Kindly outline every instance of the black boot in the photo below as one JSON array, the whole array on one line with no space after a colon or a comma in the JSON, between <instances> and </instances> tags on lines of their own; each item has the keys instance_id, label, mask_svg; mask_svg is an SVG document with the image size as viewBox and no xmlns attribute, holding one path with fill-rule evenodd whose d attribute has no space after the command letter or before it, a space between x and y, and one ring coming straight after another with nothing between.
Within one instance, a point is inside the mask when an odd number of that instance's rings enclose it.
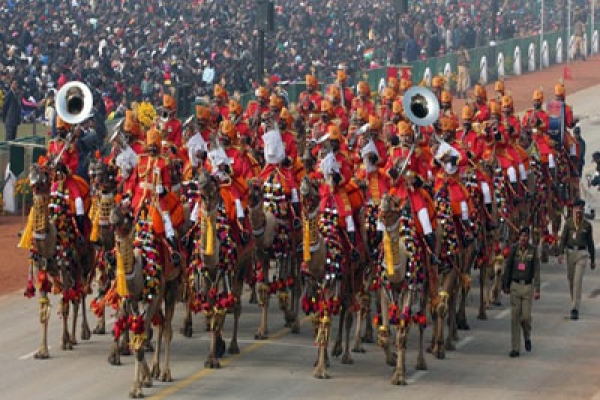
<instances>
[{"instance_id":1,"label":"black boot","mask_svg":"<svg viewBox=\"0 0 600 400\"><path fill-rule=\"evenodd\" d=\"M85 216L83 215L78 215L76 217L75 216L78 233L76 239L77 246L80 247L84 245L85 225Z\"/></svg>"},{"instance_id":2,"label":"black boot","mask_svg":"<svg viewBox=\"0 0 600 400\"><path fill-rule=\"evenodd\" d=\"M244 217L240 217L239 219L238 217L238 222L240 230L240 240L242 245L246 245L250 240L250 234L246 229L245 223L245 219Z\"/></svg>"},{"instance_id":3,"label":"black boot","mask_svg":"<svg viewBox=\"0 0 600 400\"><path fill-rule=\"evenodd\" d=\"M181 255L179 251L179 247L178 242L175 238L176 237L170 237L166 239L169 244L171 252L170 256L171 260L176 267L179 267L181 264Z\"/></svg>"},{"instance_id":4,"label":"black boot","mask_svg":"<svg viewBox=\"0 0 600 400\"><path fill-rule=\"evenodd\" d=\"M437 264L438 260L436 253L436 240L435 235L434 233L430 233L426 235L425 236L425 242L431 253L431 263L433 264Z\"/></svg>"},{"instance_id":5,"label":"black boot","mask_svg":"<svg viewBox=\"0 0 600 400\"><path fill-rule=\"evenodd\" d=\"M302 226L300 218L301 214L300 209L300 204L298 203L292 203L293 217L292 225L294 230L299 230Z\"/></svg>"},{"instance_id":6,"label":"black boot","mask_svg":"<svg viewBox=\"0 0 600 400\"><path fill-rule=\"evenodd\" d=\"M491 203L489 204L485 204L486 210L487 210L486 223L486 230L490 231L495 229L497 227L493 219L493 212L492 205Z\"/></svg>"},{"instance_id":7,"label":"black boot","mask_svg":"<svg viewBox=\"0 0 600 400\"><path fill-rule=\"evenodd\" d=\"M354 262L358 261L360 258L360 256L357 249L356 248L356 233L354 232L348 232L348 238L350 243L351 249L351 261Z\"/></svg>"}]
</instances>

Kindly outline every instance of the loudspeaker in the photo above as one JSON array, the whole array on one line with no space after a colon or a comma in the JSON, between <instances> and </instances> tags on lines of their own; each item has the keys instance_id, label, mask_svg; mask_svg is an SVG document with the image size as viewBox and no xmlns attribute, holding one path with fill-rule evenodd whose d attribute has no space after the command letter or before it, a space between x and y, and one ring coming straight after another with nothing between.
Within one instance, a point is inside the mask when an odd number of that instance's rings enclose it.
<instances>
[{"instance_id":1,"label":"loudspeaker","mask_svg":"<svg viewBox=\"0 0 600 400\"><path fill-rule=\"evenodd\" d=\"M267 0L258 0L257 16L257 20L258 30L266 32L275 30L274 5L273 1Z\"/></svg>"},{"instance_id":2,"label":"loudspeaker","mask_svg":"<svg viewBox=\"0 0 600 400\"><path fill-rule=\"evenodd\" d=\"M394 0L393 2L394 10L396 13L403 14L407 13L409 8L408 4L408 0Z\"/></svg>"},{"instance_id":3,"label":"loudspeaker","mask_svg":"<svg viewBox=\"0 0 600 400\"><path fill-rule=\"evenodd\" d=\"M192 113L190 96L191 90L191 83L182 83L176 86L175 92L177 105L177 115L180 119L182 118L186 118Z\"/></svg>"}]
</instances>

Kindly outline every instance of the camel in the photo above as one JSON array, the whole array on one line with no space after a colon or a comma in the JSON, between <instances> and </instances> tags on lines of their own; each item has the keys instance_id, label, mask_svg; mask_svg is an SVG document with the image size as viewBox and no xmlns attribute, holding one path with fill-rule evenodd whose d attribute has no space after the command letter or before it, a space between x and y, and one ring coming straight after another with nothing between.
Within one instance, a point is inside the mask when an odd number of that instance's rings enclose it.
<instances>
[{"instance_id":1,"label":"camel","mask_svg":"<svg viewBox=\"0 0 600 400\"><path fill-rule=\"evenodd\" d=\"M419 348L416 370L427 370L427 365L424 356L424 331L426 327L426 320L425 313L427 301L426 284L424 280L426 260L420 261L411 257L421 253L427 258L426 251L422 251L414 226L414 221L411 225L412 212L409 201L405 201L403 206L400 199L389 194L384 194L380 206L380 218L385 227L384 249L379 274L382 286L381 293L381 311L378 344L384 349L387 364L396 367L391 382L395 385L406 385L406 351L410 326L413 321L419 325ZM390 324L396 325L396 341L397 357L395 358L390 349ZM420 305L420 310L413 315L412 310L415 303ZM408 226L408 231L399 226Z\"/></svg>"},{"instance_id":2,"label":"camel","mask_svg":"<svg viewBox=\"0 0 600 400\"><path fill-rule=\"evenodd\" d=\"M237 340L244 275L250 272L252 267L254 242L250 240L247 244L242 245L234 239L234 226L229 222L225 209L225 205L220 193L218 181L203 168L198 175L198 187L201 199L198 224L193 228L195 232L195 242L190 261L194 276L194 281L200 284L196 289L194 302L198 304L197 310L202 309L207 316L211 337L209 354L205 363L206 368L219 368L221 359L225 351L225 344L222 338L222 330L228 309L233 309L234 319L233 333L228 350L229 354L236 354L240 352Z\"/></svg>"},{"instance_id":3,"label":"camel","mask_svg":"<svg viewBox=\"0 0 600 400\"><path fill-rule=\"evenodd\" d=\"M89 174L92 185L92 206L90 210L90 218L92 222L92 230L90 237L92 256L94 261L93 270L90 274L90 280L95 276L99 287L98 297L92 301L92 307L97 316L97 324L93 331L94 334L106 334L106 315L105 311L106 301L106 295L109 290L114 277L116 266L116 260L113 252L115 244L115 238L109 221L110 213L114 205L117 188L116 176L117 172L116 168L99 160L91 159L89 167Z\"/></svg>"},{"instance_id":4,"label":"camel","mask_svg":"<svg viewBox=\"0 0 600 400\"><path fill-rule=\"evenodd\" d=\"M331 318L340 313L338 336L336 340L332 354L336 356L342 355L341 362L345 364L353 364L350 349L350 331L352 324L352 308L359 285L354 285L363 272L359 266L366 263L364 253L359 254L359 259L348 263L344 260L351 260L349 247L343 238L342 232L335 224L333 215L320 215L319 208L320 200L318 187L320 183L305 176L300 185L304 231L303 236L303 256L302 273L305 284L302 305L304 312L313 314L313 328L318 349L318 356L312 376L327 380L330 376L327 370L329 364L328 347L331 328ZM343 265L348 265L347 270L342 273ZM342 341L344 333L346 335L342 345Z\"/></svg>"},{"instance_id":5,"label":"camel","mask_svg":"<svg viewBox=\"0 0 600 400\"><path fill-rule=\"evenodd\" d=\"M54 293L63 292L59 310L63 324L61 350L72 350L77 343L76 338L77 316L80 302L85 303L85 292L82 288L82 280L84 276L82 265L84 250L80 252L75 243L75 230L72 216L69 210L68 197L63 190L61 182L52 183L48 167L35 164L30 167L29 178L33 193L33 204L26 231L21 240L20 248L30 248L32 267L38 270L38 285L40 292L40 322L42 326L42 338L40 347L34 356L37 360L49 358L47 339L47 331L50 314L50 301L47 294L53 289ZM84 308L83 307L82 340L89 340L90 332ZM71 302L73 306L73 319L70 333L68 326Z\"/></svg>"},{"instance_id":6,"label":"camel","mask_svg":"<svg viewBox=\"0 0 600 400\"><path fill-rule=\"evenodd\" d=\"M431 311L433 326L431 345L427 350L433 354L439 359L445 359L445 351L454 349L456 314L456 296L458 288L460 259L458 253L458 239L447 187L445 184L434 196L437 226L435 230L436 242L435 254L439 255L437 273L430 274L429 281L431 296ZM448 334L444 343L444 320L448 317Z\"/></svg>"},{"instance_id":7,"label":"camel","mask_svg":"<svg viewBox=\"0 0 600 400\"><path fill-rule=\"evenodd\" d=\"M133 334L130 346L136 356L133 384L129 395L134 398L143 397L142 385L149 388L152 384L152 378L159 379L164 382L172 381L170 366L170 345L172 337L172 322L179 284L179 272L172 254L169 258L167 247L153 232L151 213L143 206L134 225L134 216L128 211L116 205L111 211L110 222L115 231L115 245L117 261L116 291L121 297L121 306L118 312L114 330L114 341L109 356L111 364L120 365L119 337L129 329ZM150 370L145 358L145 350L151 350L149 343L152 333L152 323L158 324L158 332L152 367ZM164 363L161 370L160 357L164 340ZM164 313L160 308L164 300Z\"/></svg>"},{"instance_id":8,"label":"camel","mask_svg":"<svg viewBox=\"0 0 600 400\"><path fill-rule=\"evenodd\" d=\"M291 327L292 333L299 333L299 321L298 317L300 290L300 262L297 249L301 241L301 230L293 226L292 215L285 219L278 219L274 211L286 208L285 213L290 208L285 200L281 201L272 196L265 202L265 191L270 195L275 186L280 184L271 179L263 184L260 180L253 180L249 185L249 216L256 246L257 262L259 304L261 308L261 318L260 325L255 334L255 339L265 339L268 331L267 317L271 287L278 291L279 305L284 314L286 327ZM279 280L270 282L272 268L271 262L278 271Z\"/></svg>"}]
</instances>

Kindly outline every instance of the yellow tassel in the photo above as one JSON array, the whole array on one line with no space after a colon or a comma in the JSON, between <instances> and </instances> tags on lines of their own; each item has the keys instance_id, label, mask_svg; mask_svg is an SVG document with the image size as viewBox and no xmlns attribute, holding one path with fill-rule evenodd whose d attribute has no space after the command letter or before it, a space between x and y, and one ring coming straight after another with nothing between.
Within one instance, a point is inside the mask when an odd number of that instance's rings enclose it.
<instances>
[{"instance_id":1,"label":"yellow tassel","mask_svg":"<svg viewBox=\"0 0 600 400\"><path fill-rule=\"evenodd\" d=\"M308 219L304 219L303 240L303 261L308 263L311 259L310 250L310 223Z\"/></svg>"},{"instance_id":2,"label":"yellow tassel","mask_svg":"<svg viewBox=\"0 0 600 400\"><path fill-rule=\"evenodd\" d=\"M204 252L206 256L212 256L214 253L214 241L213 224L211 219L210 216L207 216L206 227L206 238L207 236L206 245L205 252Z\"/></svg>"},{"instance_id":3,"label":"yellow tassel","mask_svg":"<svg viewBox=\"0 0 600 400\"><path fill-rule=\"evenodd\" d=\"M394 266L391 239L389 234L386 230L384 233L384 254L387 270L388 276L393 276L395 272L394 270Z\"/></svg>"},{"instance_id":4,"label":"yellow tassel","mask_svg":"<svg viewBox=\"0 0 600 400\"><path fill-rule=\"evenodd\" d=\"M30 211L26 227L22 234L21 239L18 245L18 248L27 249L31 246L31 242L33 238L33 231L34 215L35 209L32 207Z\"/></svg>"},{"instance_id":5,"label":"yellow tassel","mask_svg":"<svg viewBox=\"0 0 600 400\"><path fill-rule=\"evenodd\" d=\"M96 206L96 202L94 202L90 211L91 218L92 222L92 229L90 235L90 241L93 242L97 242L99 237L99 225L100 209Z\"/></svg>"},{"instance_id":6,"label":"yellow tassel","mask_svg":"<svg viewBox=\"0 0 600 400\"><path fill-rule=\"evenodd\" d=\"M125 269L122 255L120 251L117 251L117 258L116 289L117 293L122 297L127 296L128 294L126 279Z\"/></svg>"}]
</instances>

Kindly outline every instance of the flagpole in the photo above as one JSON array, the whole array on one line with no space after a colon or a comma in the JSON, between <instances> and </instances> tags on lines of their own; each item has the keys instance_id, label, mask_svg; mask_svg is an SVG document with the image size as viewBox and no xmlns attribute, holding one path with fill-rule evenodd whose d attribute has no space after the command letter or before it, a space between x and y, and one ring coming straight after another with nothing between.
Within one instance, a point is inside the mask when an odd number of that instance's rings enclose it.
<instances>
[{"instance_id":1,"label":"flagpole","mask_svg":"<svg viewBox=\"0 0 600 400\"><path fill-rule=\"evenodd\" d=\"M570 33L571 29L571 8L572 4L571 0L568 0L567 19L568 19L567 24L567 44L566 42L567 48L567 64L571 63L570 62L570 55L571 47L570 49L571 41L571 37Z\"/></svg>"}]
</instances>

